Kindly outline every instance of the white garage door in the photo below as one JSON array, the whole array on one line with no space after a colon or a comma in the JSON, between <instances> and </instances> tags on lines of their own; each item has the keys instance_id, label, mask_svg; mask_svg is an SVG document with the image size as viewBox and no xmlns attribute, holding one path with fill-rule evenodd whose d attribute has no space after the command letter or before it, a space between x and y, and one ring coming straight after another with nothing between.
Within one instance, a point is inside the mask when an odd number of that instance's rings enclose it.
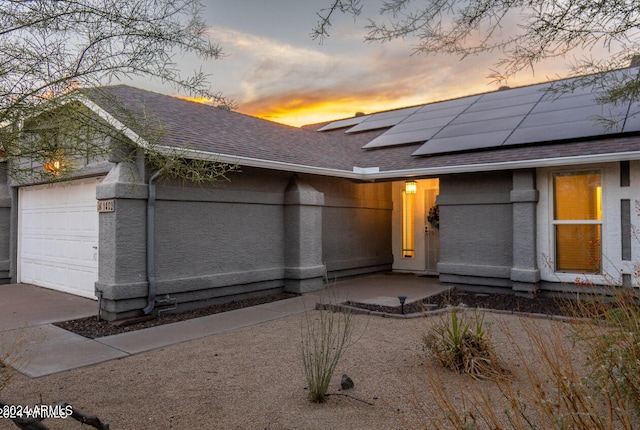
<instances>
[{"instance_id":1,"label":"white garage door","mask_svg":"<svg viewBox=\"0 0 640 430\"><path fill-rule=\"evenodd\" d=\"M18 277L20 282L33 284L86 297L94 298L94 284L98 276L98 215L96 205L96 186L102 181L102 177L70 181L52 184L19 188L19 214Z\"/></svg>"}]
</instances>

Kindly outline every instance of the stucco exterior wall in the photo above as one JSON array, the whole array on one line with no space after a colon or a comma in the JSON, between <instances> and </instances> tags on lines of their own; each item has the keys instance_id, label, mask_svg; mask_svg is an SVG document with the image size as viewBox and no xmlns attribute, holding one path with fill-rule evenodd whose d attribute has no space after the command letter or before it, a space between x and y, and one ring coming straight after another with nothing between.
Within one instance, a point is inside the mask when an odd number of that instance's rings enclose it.
<instances>
[{"instance_id":1,"label":"stucco exterior wall","mask_svg":"<svg viewBox=\"0 0 640 430\"><path fill-rule=\"evenodd\" d=\"M438 267L441 282L459 285L471 285L479 287L490 287L512 288L511 271L513 263L513 211L511 203L512 172L490 172L442 176L440 180L440 193L437 200L440 210L440 259Z\"/></svg>"},{"instance_id":2,"label":"stucco exterior wall","mask_svg":"<svg viewBox=\"0 0 640 430\"><path fill-rule=\"evenodd\" d=\"M155 261L158 299L169 297L176 300L181 310L248 297L284 291L303 292L322 288L327 268L331 276L341 276L389 269L391 264L390 220L391 216L390 189L389 184L356 184L349 181L257 169L243 168L241 172L230 174L231 182L220 182L214 185L197 185L158 181L155 211ZM116 211L100 214L100 271L96 289L100 297L103 318L114 319L138 315L147 302L148 286L146 275L146 205L148 194L147 179L135 167L123 162L117 165L98 188L98 200L114 199Z\"/></svg>"},{"instance_id":3,"label":"stucco exterior wall","mask_svg":"<svg viewBox=\"0 0 640 430\"><path fill-rule=\"evenodd\" d=\"M322 257L327 269L329 279L366 273L391 270L393 259L391 246L392 240L392 183L354 183L346 180L315 177L307 177L308 182L325 195L325 202L322 213Z\"/></svg>"}]
</instances>

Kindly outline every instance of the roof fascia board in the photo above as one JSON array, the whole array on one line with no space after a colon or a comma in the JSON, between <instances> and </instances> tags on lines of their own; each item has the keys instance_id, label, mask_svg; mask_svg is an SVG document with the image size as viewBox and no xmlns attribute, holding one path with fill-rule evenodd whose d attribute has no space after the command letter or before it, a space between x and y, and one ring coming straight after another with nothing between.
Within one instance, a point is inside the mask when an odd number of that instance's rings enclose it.
<instances>
[{"instance_id":1,"label":"roof fascia board","mask_svg":"<svg viewBox=\"0 0 640 430\"><path fill-rule=\"evenodd\" d=\"M510 170L535 168L569 166L587 164L615 162L629 160L640 160L640 151L632 151L610 154L604 154L538 159L480 164L470 164L464 165L400 170L384 171L374 175L367 175L368 180L401 178L399 177L434 176L447 174L466 173L470 173L501 170Z\"/></svg>"},{"instance_id":2,"label":"roof fascia board","mask_svg":"<svg viewBox=\"0 0 640 430\"><path fill-rule=\"evenodd\" d=\"M77 94L73 97L88 108L93 111L110 125L123 134L132 141L142 147L147 149L151 147L150 143L148 142L104 109L84 95Z\"/></svg>"},{"instance_id":3,"label":"roof fascia board","mask_svg":"<svg viewBox=\"0 0 640 430\"><path fill-rule=\"evenodd\" d=\"M241 166L252 167L300 173L305 173L326 176L340 177L350 179L367 180L368 173L354 172L344 170L327 168L291 163L240 156L209 152L185 148L178 148L166 146L159 146L155 149L167 153L178 153L188 158L213 161L230 164L237 164Z\"/></svg>"}]
</instances>

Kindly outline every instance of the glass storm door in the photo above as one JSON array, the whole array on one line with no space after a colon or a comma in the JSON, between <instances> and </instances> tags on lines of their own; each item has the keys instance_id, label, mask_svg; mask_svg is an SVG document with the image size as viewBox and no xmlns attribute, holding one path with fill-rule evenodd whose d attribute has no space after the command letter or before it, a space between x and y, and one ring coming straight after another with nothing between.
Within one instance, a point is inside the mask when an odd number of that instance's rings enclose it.
<instances>
[{"instance_id":1,"label":"glass storm door","mask_svg":"<svg viewBox=\"0 0 640 430\"><path fill-rule=\"evenodd\" d=\"M429 213L436 203L436 198L439 192L438 188L429 188L425 190L425 212L424 210L425 218L425 268L426 272L437 273L437 264L439 260L440 238L438 228L430 223L428 219Z\"/></svg>"}]
</instances>

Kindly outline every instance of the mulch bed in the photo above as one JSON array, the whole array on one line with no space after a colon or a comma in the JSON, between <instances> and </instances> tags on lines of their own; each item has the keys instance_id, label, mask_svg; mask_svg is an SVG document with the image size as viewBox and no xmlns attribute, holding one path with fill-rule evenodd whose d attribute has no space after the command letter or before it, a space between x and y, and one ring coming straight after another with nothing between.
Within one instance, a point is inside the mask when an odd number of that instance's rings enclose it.
<instances>
[{"instance_id":1,"label":"mulch bed","mask_svg":"<svg viewBox=\"0 0 640 430\"><path fill-rule=\"evenodd\" d=\"M449 306L463 306L471 308L481 308L539 314L570 316L572 307L569 301L551 297L524 297L511 294L483 293L469 293L452 289L450 291L429 297L422 301L404 304L404 314L418 313L428 310L440 309ZM353 302L347 302L347 305L372 311L393 314L402 314L403 309L401 305L395 306L384 306Z\"/></svg>"},{"instance_id":2,"label":"mulch bed","mask_svg":"<svg viewBox=\"0 0 640 430\"><path fill-rule=\"evenodd\" d=\"M447 307L463 305L472 308L481 308L551 315L567 315L567 303L551 297L538 297L532 298L517 296L510 294L495 294L465 293L454 289L447 292L429 297L423 301L404 305L404 313L408 314ZM134 331L155 326L172 323L270 302L296 297L295 294L284 293L280 294L241 300L178 313L167 313L161 314L155 318L126 325L117 325L104 321L98 321L97 316L68 321L55 323L56 326L91 339ZM393 307L350 302L346 302L347 305L373 311L391 314L401 314L403 309L400 305Z\"/></svg>"},{"instance_id":3,"label":"mulch bed","mask_svg":"<svg viewBox=\"0 0 640 430\"><path fill-rule=\"evenodd\" d=\"M155 318L148 320L120 326L104 321L99 321L96 316L62 322L54 323L54 325L87 338L93 339L118 334L129 332L152 327L191 319L200 317L229 311L290 298L298 296L297 294L285 293L277 294L235 301L228 303L210 306L177 313L162 313Z\"/></svg>"}]
</instances>

